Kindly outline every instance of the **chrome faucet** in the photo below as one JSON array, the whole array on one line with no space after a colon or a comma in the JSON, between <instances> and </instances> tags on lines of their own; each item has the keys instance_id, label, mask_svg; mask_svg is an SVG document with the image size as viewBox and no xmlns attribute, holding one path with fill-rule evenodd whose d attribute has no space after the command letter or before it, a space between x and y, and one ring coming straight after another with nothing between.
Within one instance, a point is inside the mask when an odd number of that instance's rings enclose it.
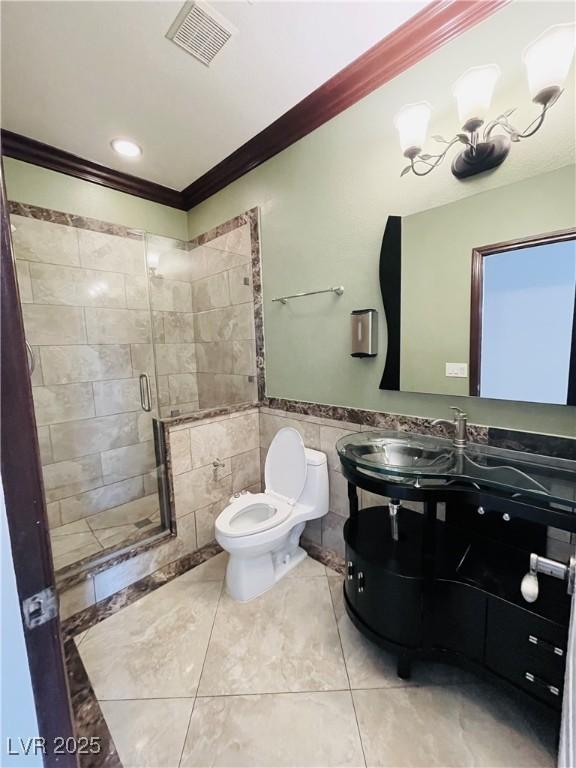
<instances>
[{"instance_id":1,"label":"chrome faucet","mask_svg":"<svg viewBox=\"0 0 576 768\"><path fill-rule=\"evenodd\" d=\"M453 444L454 448L461 450L465 448L468 441L467 418L467 414L458 407L452 405L451 408L454 412L454 417L452 421L445 419L437 419L432 422L433 425L445 424L454 427L454 435Z\"/></svg>"}]
</instances>

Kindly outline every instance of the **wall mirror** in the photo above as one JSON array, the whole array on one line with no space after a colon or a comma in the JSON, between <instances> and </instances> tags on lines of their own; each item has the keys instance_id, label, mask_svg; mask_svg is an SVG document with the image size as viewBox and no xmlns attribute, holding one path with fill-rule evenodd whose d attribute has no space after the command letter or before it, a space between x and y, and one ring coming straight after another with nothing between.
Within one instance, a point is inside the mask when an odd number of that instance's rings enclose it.
<instances>
[{"instance_id":1,"label":"wall mirror","mask_svg":"<svg viewBox=\"0 0 576 768\"><path fill-rule=\"evenodd\" d=\"M570 231L475 249L472 256L470 348L470 395L500 399L576 405L576 329L575 320L576 266L575 231Z\"/></svg>"},{"instance_id":2,"label":"wall mirror","mask_svg":"<svg viewBox=\"0 0 576 768\"><path fill-rule=\"evenodd\" d=\"M388 217L380 257L380 282L387 327L386 357L380 388L410 392L484 397L493 399L575 405L576 369L576 208L573 166L567 166L441 206L402 217Z\"/></svg>"}]
</instances>

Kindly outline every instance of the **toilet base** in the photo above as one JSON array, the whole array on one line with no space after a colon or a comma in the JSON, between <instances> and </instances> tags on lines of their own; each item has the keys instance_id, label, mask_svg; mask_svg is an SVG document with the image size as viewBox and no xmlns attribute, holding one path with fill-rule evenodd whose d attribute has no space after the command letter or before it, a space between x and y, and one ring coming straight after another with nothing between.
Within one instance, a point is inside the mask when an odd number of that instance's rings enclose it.
<instances>
[{"instance_id":1,"label":"toilet base","mask_svg":"<svg viewBox=\"0 0 576 768\"><path fill-rule=\"evenodd\" d=\"M291 570L301 563L308 556L306 551L299 546L277 552L271 552L255 557L249 558L230 555L226 572L226 585L227 591L234 600L240 602L248 602L260 596L270 589Z\"/></svg>"}]
</instances>

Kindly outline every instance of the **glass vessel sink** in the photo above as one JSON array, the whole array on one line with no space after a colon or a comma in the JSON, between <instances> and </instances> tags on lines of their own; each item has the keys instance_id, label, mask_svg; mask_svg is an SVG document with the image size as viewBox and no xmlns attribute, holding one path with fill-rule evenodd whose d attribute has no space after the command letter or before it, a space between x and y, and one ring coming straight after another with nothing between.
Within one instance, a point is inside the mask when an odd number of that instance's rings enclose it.
<instances>
[{"instance_id":1,"label":"glass vessel sink","mask_svg":"<svg viewBox=\"0 0 576 768\"><path fill-rule=\"evenodd\" d=\"M469 484L477 488L493 488L565 506L572 512L576 512L576 461L554 458L471 443L462 450L455 450L451 440L404 432L375 431L351 434L340 439L336 445L341 461L352 465L360 470L383 475L389 480L426 486L426 481Z\"/></svg>"},{"instance_id":2,"label":"glass vessel sink","mask_svg":"<svg viewBox=\"0 0 576 768\"><path fill-rule=\"evenodd\" d=\"M356 460L359 466L377 471L382 468L397 471L410 469L431 474L441 473L449 469L455 461L451 441L425 436L391 432L366 432L344 437L337 444L338 453L342 454L341 443L346 455Z\"/></svg>"}]
</instances>

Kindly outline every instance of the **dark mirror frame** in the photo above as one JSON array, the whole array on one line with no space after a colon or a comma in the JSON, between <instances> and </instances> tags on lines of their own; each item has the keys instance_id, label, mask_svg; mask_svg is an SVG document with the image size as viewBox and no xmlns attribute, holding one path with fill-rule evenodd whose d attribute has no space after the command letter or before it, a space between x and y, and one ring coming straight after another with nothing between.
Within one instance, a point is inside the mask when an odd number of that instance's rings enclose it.
<instances>
[{"instance_id":1,"label":"dark mirror frame","mask_svg":"<svg viewBox=\"0 0 576 768\"><path fill-rule=\"evenodd\" d=\"M469 370L469 396L480 397L481 346L482 342L482 318L483 276L484 258L493 254L571 240L576 240L576 228L558 231L475 248L472 252L470 339ZM567 405L576 405L576 297L575 303L567 399Z\"/></svg>"}]
</instances>

